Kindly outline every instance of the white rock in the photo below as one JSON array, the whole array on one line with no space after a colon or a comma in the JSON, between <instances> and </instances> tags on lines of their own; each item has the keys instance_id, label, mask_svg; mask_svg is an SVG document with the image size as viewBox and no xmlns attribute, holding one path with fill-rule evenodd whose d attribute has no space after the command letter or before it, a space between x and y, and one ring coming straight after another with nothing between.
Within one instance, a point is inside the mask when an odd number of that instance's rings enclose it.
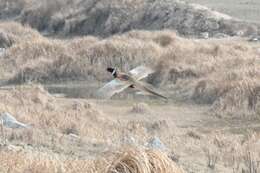
<instances>
[{"instance_id":1,"label":"white rock","mask_svg":"<svg viewBox=\"0 0 260 173\"><path fill-rule=\"evenodd\" d=\"M4 48L0 48L0 58L3 54L4 55L6 49Z\"/></svg>"},{"instance_id":2,"label":"white rock","mask_svg":"<svg viewBox=\"0 0 260 173\"><path fill-rule=\"evenodd\" d=\"M200 37L203 39L208 39L209 37L209 33L208 32L204 32L200 34Z\"/></svg>"},{"instance_id":3,"label":"white rock","mask_svg":"<svg viewBox=\"0 0 260 173\"><path fill-rule=\"evenodd\" d=\"M29 125L27 125L16 120L11 114L7 112L4 112L0 114L0 118L2 122L3 126L10 128L29 128Z\"/></svg>"},{"instance_id":4,"label":"white rock","mask_svg":"<svg viewBox=\"0 0 260 173\"><path fill-rule=\"evenodd\" d=\"M166 150L166 147L165 146L158 137L154 137L150 139L147 145L147 147L154 149L165 150Z\"/></svg>"}]
</instances>

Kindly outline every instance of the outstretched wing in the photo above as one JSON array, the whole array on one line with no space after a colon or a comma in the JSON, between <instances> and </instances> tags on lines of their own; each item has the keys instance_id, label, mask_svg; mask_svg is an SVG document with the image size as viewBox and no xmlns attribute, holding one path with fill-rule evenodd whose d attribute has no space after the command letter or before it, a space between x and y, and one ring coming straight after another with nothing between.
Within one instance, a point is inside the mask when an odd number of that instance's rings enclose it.
<instances>
[{"instance_id":1,"label":"outstretched wing","mask_svg":"<svg viewBox=\"0 0 260 173\"><path fill-rule=\"evenodd\" d=\"M133 78L137 79L135 80L140 80L146 77L150 74L154 73L154 70L151 69L147 67L143 66L139 66L133 69L129 72Z\"/></svg>"},{"instance_id":2,"label":"outstretched wing","mask_svg":"<svg viewBox=\"0 0 260 173\"><path fill-rule=\"evenodd\" d=\"M112 97L114 94L122 92L122 91L127 88L132 84L126 81L121 81L117 79L115 79L113 80L108 83L103 87L98 90L98 92L97 92L99 97L107 99Z\"/></svg>"}]
</instances>

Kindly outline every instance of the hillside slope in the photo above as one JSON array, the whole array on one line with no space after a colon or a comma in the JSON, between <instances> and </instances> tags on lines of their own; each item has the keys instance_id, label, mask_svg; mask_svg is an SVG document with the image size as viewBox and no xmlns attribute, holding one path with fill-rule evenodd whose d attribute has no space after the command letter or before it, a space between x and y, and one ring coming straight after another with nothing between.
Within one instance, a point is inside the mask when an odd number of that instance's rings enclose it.
<instances>
[{"instance_id":1,"label":"hillside slope","mask_svg":"<svg viewBox=\"0 0 260 173\"><path fill-rule=\"evenodd\" d=\"M172 29L177 30L179 34L189 36L199 36L207 31L209 36L219 36L219 34L236 35L253 35L259 32L259 26L234 19L229 16L213 11L203 6L197 5L190 5L182 1L166 0L118 0L107 1L105 0L78 0L74 1L64 0L48 0L44 1L32 0L3 0L0 3L0 19L4 19L15 20L33 27L48 34L77 35L86 35L107 36L118 33L121 33L135 29L148 30Z\"/></svg>"}]
</instances>

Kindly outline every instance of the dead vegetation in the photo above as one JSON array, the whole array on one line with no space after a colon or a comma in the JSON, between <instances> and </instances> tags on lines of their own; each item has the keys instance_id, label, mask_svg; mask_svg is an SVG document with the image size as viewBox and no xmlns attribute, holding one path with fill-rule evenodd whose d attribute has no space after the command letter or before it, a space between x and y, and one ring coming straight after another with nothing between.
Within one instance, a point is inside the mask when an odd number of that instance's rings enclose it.
<instances>
[{"instance_id":1,"label":"dead vegetation","mask_svg":"<svg viewBox=\"0 0 260 173\"><path fill-rule=\"evenodd\" d=\"M167 155L166 155L161 152L154 150L145 150L133 148L128 148L122 151L123 152L118 153L114 160L111 164L108 169L108 173L118 173L116 172L125 173L151 173L155 172L162 173L183 173L183 169L182 171L173 161L169 159Z\"/></svg>"},{"instance_id":2,"label":"dead vegetation","mask_svg":"<svg viewBox=\"0 0 260 173\"><path fill-rule=\"evenodd\" d=\"M185 172L181 169L171 160L164 154L162 152L154 150L146 150L137 148L125 147L127 148L120 149L112 154L106 154L103 159L98 159L93 161L89 160L77 159L72 159L68 157L61 156L54 153L46 154L40 151L32 153L28 151L22 149L18 153L11 150L1 150L0 152L1 156L0 161L1 161L0 170L4 172L38 172L43 173L47 172L60 173L84 172L91 173L118 173L116 172L125 173L151 173L155 172L162 173L181 173Z\"/></svg>"},{"instance_id":3,"label":"dead vegetation","mask_svg":"<svg viewBox=\"0 0 260 173\"><path fill-rule=\"evenodd\" d=\"M22 25L15 22L1 22L0 25L0 47L2 48L6 48L11 47L12 44L16 43L29 41L33 39L45 39L35 30L34 30L28 26L22 26Z\"/></svg>"},{"instance_id":4,"label":"dead vegetation","mask_svg":"<svg viewBox=\"0 0 260 173\"><path fill-rule=\"evenodd\" d=\"M6 111L14 115L18 119L40 129L49 128L47 129L57 131L60 133L67 134L86 135L98 137L109 136L109 134L104 135L106 133L94 124L96 123L104 123L104 125L109 126L114 123L103 117L101 112L97 110L93 104L86 102L82 102L78 103L77 101L68 103L62 103L53 97L40 86L28 85L24 86L19 86L10 91L1 92L0 96L2 100L0 107L1 111ZM29 135L33 136L34 131L31 135L31 132ZM87 126L89 128L84 128Z\"/></svg>"},{"instance_id":5,"label":"dead vegetation","mask_svg":"<svg viewBox=\"0 0 260 173\"><path fill-rule=\"evenodd\" d=\"M149 106L145 103L137 103L135 104L134 104L130 111L132 113L137 113L142 114L147 113L151 113L151 110Z\"/></svg>"}]
</instances>

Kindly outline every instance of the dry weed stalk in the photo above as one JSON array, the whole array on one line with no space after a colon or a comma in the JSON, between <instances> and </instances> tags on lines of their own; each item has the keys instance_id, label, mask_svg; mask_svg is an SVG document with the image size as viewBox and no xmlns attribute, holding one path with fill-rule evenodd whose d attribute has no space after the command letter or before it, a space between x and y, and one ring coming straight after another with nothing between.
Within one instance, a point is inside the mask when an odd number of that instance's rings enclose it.
<instances>
[{"instance_id":1,"label":"dry weed stalk","mask_svg":"<svg viewBox=\"0 0 260 173\"><path fill-rule=\"evenodd\" d=\"M219 154L217 150L212 148L204 148L204 152L206 156L207 160L207 166L212 169L215 169L216 164L219 158Z\"/></svg>"}]
</instances>

